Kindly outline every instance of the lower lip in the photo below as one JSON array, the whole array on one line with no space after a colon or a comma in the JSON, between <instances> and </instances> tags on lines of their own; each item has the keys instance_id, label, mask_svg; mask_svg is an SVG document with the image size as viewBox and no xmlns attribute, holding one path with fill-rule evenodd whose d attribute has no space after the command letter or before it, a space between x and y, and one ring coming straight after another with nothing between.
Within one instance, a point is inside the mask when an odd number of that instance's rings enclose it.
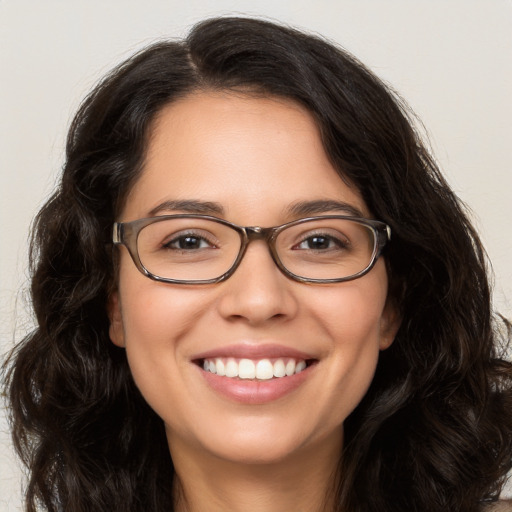
<instances>
[{"instance_id":1,"label":"lower lip","mask_svg":"<svg viewBox=\"0 0 512 512\"><path fill-rule=\"evenodd\" d=\"M233 401L245 404L263 404L277 400L289 394L299 387L309 376L315 365L311 365L302 371L294 375L266 380L249 380L225 377L198 368L209 386L216 392Z\"/></svg>"}]
</instances>

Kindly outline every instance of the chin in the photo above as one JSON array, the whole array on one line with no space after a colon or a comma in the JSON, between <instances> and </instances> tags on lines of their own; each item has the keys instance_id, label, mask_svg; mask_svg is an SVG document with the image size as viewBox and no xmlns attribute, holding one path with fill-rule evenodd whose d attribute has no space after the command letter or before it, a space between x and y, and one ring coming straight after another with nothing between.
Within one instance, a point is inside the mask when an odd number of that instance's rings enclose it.
<instances>
[{"instance_id":1,"label":"chin","mask_svg":"<svg viewBox=\"0 0 512 512\"><path fill-rule=\"evenodd\" d=\"M215 456L227 462L246 465L277 465L291 459L300 452L300 447L295 446L289 442L281 443L275 440L265 439L267 440L259 441L254 440L250 442L238 440L225 446L219 446L211 447L209 451Z\"/></svg>"},{"instance_id":2,"label":"chin","mask_svg":"<svg viewBox=\"0 0 512 512\"><path fill-rule=\"evenodd\" d=\"M322 432L322 427L307 429L305 418L297 418L293 421L288 421L284 418L252 417L243 421L239 418L226 422L212 422L207 426L208 430L204 432L188 433L195 438L191 442L195 443L197 451L205 455L209 454L214 458L237 464L250 465L277 465L305 458L311 453L316 452L326 446L330 446L329 452L337 447L341 450L343 434L342 425ZM172 454L172 440L170 446Z\"/></svg>"}]
</instances>

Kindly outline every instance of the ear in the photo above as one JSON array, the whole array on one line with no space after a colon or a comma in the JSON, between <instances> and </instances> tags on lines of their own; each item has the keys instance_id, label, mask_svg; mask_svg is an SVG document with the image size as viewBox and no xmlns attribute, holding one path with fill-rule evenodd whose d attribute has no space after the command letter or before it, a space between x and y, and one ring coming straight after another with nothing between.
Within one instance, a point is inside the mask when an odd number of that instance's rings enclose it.
<instances>
[{"instance_id":1,"label":"ear","mask_svg":"<svg viewBox=\"0 0 512 512\"><path fill-rule=\"evenodd\" d=\"M120 301L118 292L116 291L109 296L107 307L108 314L110 322L109 331L109 335L112 342L119 347L125 347L124 333Z\"/></svg>"},{"instance_id":2,"label":"ear","mask_svg":"<svg viewBox=\"0 0 512 512\"><path fill-rule=\"evenodd\" d=\"M390 347L394 340L400 326L402 320L395 303L390 297L388 297L381 317L380 334L379 349L384 350Z\"/></svg>"}]
</instances>

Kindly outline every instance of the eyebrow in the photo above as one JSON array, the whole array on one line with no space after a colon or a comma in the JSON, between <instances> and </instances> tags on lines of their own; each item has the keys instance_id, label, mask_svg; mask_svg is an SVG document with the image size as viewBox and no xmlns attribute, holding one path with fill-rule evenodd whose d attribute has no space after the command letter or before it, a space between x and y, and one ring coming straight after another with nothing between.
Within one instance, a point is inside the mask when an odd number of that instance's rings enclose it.
<instances>
[{"instance_id":1,"label":"eyebrow","mask_svg":"<svg viewBox=\"0 0 512 512\"><path fill-rule=\"evenodd\" d=\"M339 212L347 214L350 216L359 217L365 217L362 211L350 204L342 201L332 200L315 200L311 201L301 201L294 203L286 209L294 216L307 216L324 213L333 212Z\"/></svg>"},{"instance_id":2,"label":"eyebrow","mask_svg":"<svg viewBox=\"0 0 512 512\"><path fill-rule=\"evenodd\" d=\"M325 213L336 212L347 214L356 217L365 217L362 211L350 204L342 201L332 200L314 200L310 201L298 201L286 208L286 212L290 215L295 217L308 216ZM196 200L168 200L161 203L151 210L149 214L153 216L166 211L182 211L187 213L220 216L224 216L224 209L221 204L216 202Z\"/></svg>"},{"instance_id":3,"label":"eyebrow","mask_svg":"<svg viewBox=\"0 0 512 512\"><path fill-rule=\"evenodd\" d=\"M188 213L224 216L224 208L219 203L207 201L193 200L167 200L158 205L149 212L151 216L153 216L164 211L183 211Z\"/></svg>"}]
</instances>

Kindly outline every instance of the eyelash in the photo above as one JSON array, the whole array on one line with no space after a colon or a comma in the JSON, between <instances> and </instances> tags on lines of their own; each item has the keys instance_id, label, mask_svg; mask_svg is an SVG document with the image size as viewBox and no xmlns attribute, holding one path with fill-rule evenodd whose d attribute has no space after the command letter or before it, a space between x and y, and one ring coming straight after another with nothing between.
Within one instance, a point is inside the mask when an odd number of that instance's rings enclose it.
<instances>
[{"instance_id":1,"label":"eyelash","mask_svg":"<svg viewBox=\"0 0 512 512\"><path fill-rule=\"evenodd\" d=\"M202 235L192 232L187 232L176 235L173 235L172 239L167 242L163 243L161 248L171 250L179 250L186 251L187 249L171 247L173 243L178 243L180 240L188 238L193 238L197 239L200 243L205 242L211 247L216 247L216 245L213 241ZM204 247L199 247L200 250Z\"/></svg>"},{"instance_id":2,"label":"eyelash","mask_svg":"<svg viewBox=\"0 0 512 512\"><path fill-rule=\"evenodd\" d=\"M294 245L294 249L296 246L297 248L302 244L315 237L328 239L327 240L330 242L334 243L336 247L341 249L345 249L349 247L348 241L343 241L339 238L335 237L335 236L320 232L317 233L309 233L300 240L300 242ZM308 248L307 250L316 250L314 249Z\"/></svg>"}]
</instances>

